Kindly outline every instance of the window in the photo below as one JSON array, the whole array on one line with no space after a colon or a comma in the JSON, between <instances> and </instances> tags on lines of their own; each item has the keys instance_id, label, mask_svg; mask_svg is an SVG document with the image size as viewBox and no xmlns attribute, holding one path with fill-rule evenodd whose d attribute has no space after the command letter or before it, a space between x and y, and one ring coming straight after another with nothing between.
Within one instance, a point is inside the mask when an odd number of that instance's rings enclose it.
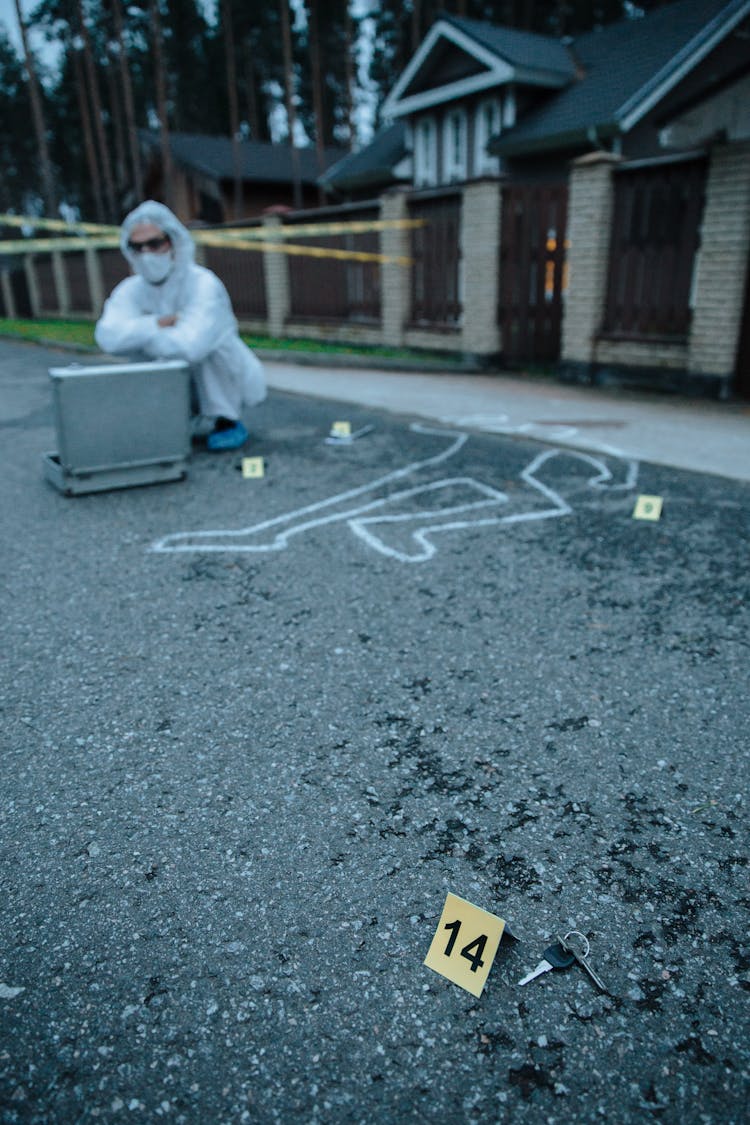
<instances>
[{"instance_id":1,"label":"window","mask_svg":"<svg viewBox=\"0 0 750 1125\"><path fill-rule=\"evenodd\" d=\"M416 187L431 186L437 184L437 135L435 122L433 118L429 117L420 119L415 126L414 153L415 166L414 179Z\"/></svg>"},{"instance_id":2,"label":"window","mask_svg":"<svg viewBox=\"0 0 750 1125\"><path fill-rule=\"evenodd\" d=\"M499 169L499 159L487 152L487 145L492 138L502 131L500 100L496 98L483 101L477 106L475 127L474 164L474 174L479 175L497 173Z\"/></svg>"},{"instance_id":3,"label":"window","mask_svg":"<svg viewBox=\"0 0 750 1125\"><path fill-rule=\"evenodd\" d=\"M450 183L467 179L467 122L465 110L453 110L447 114L444 120L443 139L443 182Z\"/></svg>"}]
</instances>

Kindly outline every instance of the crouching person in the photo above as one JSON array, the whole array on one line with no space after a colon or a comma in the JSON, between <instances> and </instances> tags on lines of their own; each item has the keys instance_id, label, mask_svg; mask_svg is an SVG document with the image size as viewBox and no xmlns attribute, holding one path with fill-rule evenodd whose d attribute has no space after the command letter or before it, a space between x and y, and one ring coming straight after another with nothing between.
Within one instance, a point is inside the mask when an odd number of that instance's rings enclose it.
<instances>
[{"instance_id":1,"label":"crouching person","mask_svg":"<svg viewBox=\"0 0 750 1125\"><path fill-rule=\"evenodd\" d=\"M188 230L165 205L148 200L131 212L121 225L120 248L135 273L116 286L106 303L95 330L96 343L103 351L121 355L139 355L151 359L184 359L191 364L200 413L215 423L207 438L207 447L214 451L240 448L249 437L240 417L243 406L252 407L265 399L266 387L262 364L240 338L227 289L213 272L194 263L194 243Z\"/></svg>"}]
</instances>

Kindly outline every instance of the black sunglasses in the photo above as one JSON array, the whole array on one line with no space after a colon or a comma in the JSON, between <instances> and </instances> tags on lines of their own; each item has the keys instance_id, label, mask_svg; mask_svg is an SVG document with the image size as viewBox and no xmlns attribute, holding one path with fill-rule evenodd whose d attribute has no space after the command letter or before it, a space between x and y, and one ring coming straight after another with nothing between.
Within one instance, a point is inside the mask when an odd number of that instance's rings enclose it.
<instances>
[{"instance_id":1,"label":"black sunglasses","mask_svg":"<svg viewBox=\"0 0 750 1125\"><path fill-rule=\"evenodd\" d=\"M137 242L128 241L127 245L130 250L135 253L140 253L146 251L155 252L159 250L166 244L171 244L170 238L166 235L160 236Z\"/></svg>"}]
</instances>

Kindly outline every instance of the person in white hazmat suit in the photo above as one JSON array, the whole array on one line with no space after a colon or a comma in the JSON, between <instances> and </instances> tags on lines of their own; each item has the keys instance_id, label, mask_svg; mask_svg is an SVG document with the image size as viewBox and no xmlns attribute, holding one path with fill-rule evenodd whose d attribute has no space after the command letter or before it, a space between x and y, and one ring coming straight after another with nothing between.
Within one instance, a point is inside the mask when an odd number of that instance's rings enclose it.
<instances>
[{"instance_id":1,"label":"person in white hazmat suit","mask_svg":"<svg viewBox=\"0 0 750 1125\"><path fill-rule=\"evenodd\" d=\"M115 287L95 328L96 344L108 353L144 356L149 359L178 358L190 362L200 413L215 422L206 444L210 450L238 449L248 439L248 433L240 418L242 407L258 405L266 396L266 383L261 363L239 337L237 323L226 288L213 272L194 263L194 243L188 230L164 204L147 200L126 216L121 226L120 248L135 273Z\"/></svg>"}]
</instances>

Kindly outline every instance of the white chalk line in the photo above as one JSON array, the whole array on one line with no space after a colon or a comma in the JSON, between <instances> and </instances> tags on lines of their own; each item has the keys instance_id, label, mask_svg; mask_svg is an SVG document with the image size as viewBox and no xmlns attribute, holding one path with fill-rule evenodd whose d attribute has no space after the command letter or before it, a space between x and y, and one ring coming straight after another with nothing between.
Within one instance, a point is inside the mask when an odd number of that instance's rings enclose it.
<instances>
[{"instance_id":1,"label":"white chalk line","mask_svg":"<svg viewBox=\"0 0 750 1125\"><path fill-rule=\"evenodd\" d=\"M434 536L445 532L557 518L570 514L574 510L558 492L536 477L538 472L552 457L567 456L589 464L595 473L586 481L587 488L632 489L637 478L638 463L613 453L627 467L623 483L615 483L607 465L595 456L573 449L551 449L538 454L520 474L525 483L549 502L550 507L494 516L479 516L479 511L510 502L507 494L471 477L444 478L407 488L347 509L311 518L305 518L355 499L411 474L443 463L464 445L469 435L465 433L452 433L415 423L410 427L413 431L453 439L440 454L404 466L364 485L245 528L174 533L155 541L149 550L160 553L201 552L267 552L285 549L293 535L334 522L344 522L356 536L371 548L388 557L411 563L427 561L435 554ZM480 499L452 504L437 510L423 509L414 512L384 513L381 509L449 489L464 488L479 494ZM420 523L409 537L417 550L401 550L385 542L375 531L375 527L390 528L409 523ZM289 525L267 542L240 542L283 524ZM470 518L449 518L470 513L477 513Z\"/></svg>"},{"instance_id":2,"label":"white chalk line","mask_svg":"<svg viewBox=\"0 0 750 1125\"><path fill-rule=\"evenodd\" d=\"M156 541L150 548L153 552L202 549L207 550L215 549L220 550L231 548L205 546L201 548L179 545L181 540L216 536L236 537L259 533L268 529L349 500L425 468L440 464L449 458L465 444L469 435L465 433L453 434L414 422L409 429L420 433L454 438L450 445L440 453L432 457L406 465L366 484L246 528L217 531L202 531L174 533ZM278 550L286 548L289 537L307 529L345 518L348 513L336 513L317 520L306 522L292 527L269 544L251 545L235 548L243 550Z\"/></svg>"},{"instance_id":3,"label":"white chalk line","mask_svg":"<svg viewBox=\"0 0 750 1125\"><path fill-rule=\"evenodd\" d=\"M530 422L515 424L511 424L509 414L473 414L458 417L442 416L439 420L446 425L464 426L488 432L509 435L529 436L548 441L570 442L580 433L577 426L562 422L558 424ZM596 441L587 437L585 443L587 449L605 454L626 462L630 461L637 465L623 450L608 443ZM623 484L615 487L630 487Z\"/></svg>"}]
</instances>

